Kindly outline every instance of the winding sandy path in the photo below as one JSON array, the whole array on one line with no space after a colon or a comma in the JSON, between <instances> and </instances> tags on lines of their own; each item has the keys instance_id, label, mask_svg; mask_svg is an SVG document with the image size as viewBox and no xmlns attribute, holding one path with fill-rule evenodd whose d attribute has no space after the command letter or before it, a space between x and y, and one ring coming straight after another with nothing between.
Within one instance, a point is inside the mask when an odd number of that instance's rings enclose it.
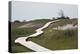
<instances>
[{"instance_id":1,"label":"winding sandy path","mask_svg":"<svg viewBox=\"0 0 80 54\"><path fill-rule=\"evenodd\" d=\"M35 43L31 41L27 41L25 40L31 37L35 37L43 33L43 31L42 30L48 27L51 23L59 21L60 20L54 20L56 21L51 21L47 23L42 27L36 30L36 33L33 34L25 37L20 37L15 40L15 43L18 43L34 51L39 51L37 52L44 51L51 51L51 50L41 46L40 45Z\"/></svg>"}]
</instances>

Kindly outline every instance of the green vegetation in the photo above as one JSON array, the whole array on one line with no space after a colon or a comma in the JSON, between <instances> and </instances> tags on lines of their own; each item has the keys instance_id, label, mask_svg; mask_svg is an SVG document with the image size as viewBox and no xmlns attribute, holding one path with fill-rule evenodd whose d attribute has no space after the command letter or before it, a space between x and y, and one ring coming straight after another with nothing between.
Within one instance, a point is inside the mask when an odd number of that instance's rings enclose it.
<instances>
[{"instance_id":1,"label":"green vegetation","mask_svg":"<svg viewBox=\"0 0 80 54\"><path fill-rule=\"evenodd\" d=\"M36 20L27 22L23 23L25 22L16 23L12 23L11 26L11 49L13 53L16 52L14 53L19 52L28 52L33 51L19 44L13 42L18 38L21 37L24 37L32 34L36 32L35 31L37 28L36 29L34 25L34 27L26 28L19 28L17 27L21 26L25 24L31 23L38 24L42 24L38 27L41 27L46 23L50 21L49 19L43 19L39 20Z\"/></svg>"},{"instance_id":2,"label":"green vegetation","mask_svg":"<svg viewBox=\"0 0 80 54\"><path fill-rule=\"evenodd\" d=\"M77 32L78 34L77 30L78 31L77 29L69 30L54 30L51 28L58 26L66 25L67 24L72 24L70 23L74 24L76 22L77 24L77 20L70 19L72 20L66 19L61 19L59 22L53 23L46 29L44 29L44 33L43 34L39 36L34 38L30 38L29 40L33 40L32 41L39 44L44 47L48 48L52 50L59 49L76 49L78 47L77 42L78 42L77 39L78 41L77 35L78 37Z\"/></svg>"},{"instance_id":3,"label":"green vegetation","mask_svg":"<svg viewBox=\"0 0 80 54\"><path fill-rule=\"evenodd\" d=\"M30 28L15 28L17 29L12 29L11 34L11 43L12 49L11 47L13 53L14 52L23 52L28 51L32 51L32 50L25 48L27 47L22 46L19 44L14 43L15 40L20 37L24 37L32 34L35 33L35 29L33 28L34 29Z\"/></svg>"},{"instance_id":4,"label":"green vegetation","mask_svg":"<svg viewBox=\"0 0 80 54\"><path fill-rule=\"evenodd\" d=\"M77 32L78 34L77 29L69 30L54 30L51 28L64 25L69 24L73 23L71 24L77 24L77 19L59 19L60 21L53 23L47 28L43 30L45 32L43 34L34 38L29 38L29 40L30 40L38 44L39 44L44 47L48 48L52 50L59 49L76 49L78 46L78 44L77 41L78 43L77 39L78 41L77 35L78 37ZM39 20L35 20L23 23L14 23L16 24L12 23L11 27L12 25L11 30L11 41L12 49L11 47L13 53L14 52L28 52L33 51L19 44L15 43L14 42L15 39L20 37L24 37L32 34L35 33L35 30L40 27L41 27L46 23L52 20L49 19L37 19ZM28 23L41 24L39 27L35 28L35 25L34 27L26 28L17 28L22 25L27 24Z\"/></svg>"},{"instance_id":5,"label":"green vegetation","mask_svg":"<svg viewBox=\"0 0 80 54\"><path fill-rule=\"evenodd\" d=\"M33 38L29 39L36 43L40 44L40 45L50 49L52 50L59 49L74 49L75 48L76 50L77 46L77 30L67 30L65 31L61 30L56 30L49 29L45 30L44 34L40 36L35 38Z\"/></svg>"}]
</instances>

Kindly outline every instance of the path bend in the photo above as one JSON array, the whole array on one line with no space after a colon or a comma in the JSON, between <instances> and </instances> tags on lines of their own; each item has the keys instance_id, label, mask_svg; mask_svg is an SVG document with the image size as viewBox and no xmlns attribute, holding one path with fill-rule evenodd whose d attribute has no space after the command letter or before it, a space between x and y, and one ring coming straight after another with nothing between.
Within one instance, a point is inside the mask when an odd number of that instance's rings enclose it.
<instances>
[{"instance_id":1,"label":"path bend","mask_svg":"<svg viewBox=\"0 0 80 54\"><path fill-rule=\"evenodd\" d=\"M31 41L27 41L25 40L31 37L35 37L38 36L44 32L42 30L48 27L51 23L59 21L60 20L54 20L56 21L51 21L47 23L42 27L36 30L36 33L33 34L25 37L20 37L15 40L15 43L18 43L34 51L39 51L37 52L44 51L53 51L51 50L41 46L38 44Z\"/></svg>"}]
</instances>

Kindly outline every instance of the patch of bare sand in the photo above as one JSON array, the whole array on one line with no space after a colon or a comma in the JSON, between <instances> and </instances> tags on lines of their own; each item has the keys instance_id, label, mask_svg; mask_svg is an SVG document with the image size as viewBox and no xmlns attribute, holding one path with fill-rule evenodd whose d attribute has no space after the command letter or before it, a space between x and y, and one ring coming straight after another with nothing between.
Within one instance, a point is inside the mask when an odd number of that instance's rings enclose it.
<instances>
[{"instance_id":1,"label":"patch of bare sand","mask_svg":"<svg viewBox=\"0 0 80 54\"><path fill-rule=\"evenodd\" d=\"M43 24L32 23L29 23L22 25L17 28L27 28L34 27L38 27L38 28L43 26Z\"/></svg>"}]
</instances>

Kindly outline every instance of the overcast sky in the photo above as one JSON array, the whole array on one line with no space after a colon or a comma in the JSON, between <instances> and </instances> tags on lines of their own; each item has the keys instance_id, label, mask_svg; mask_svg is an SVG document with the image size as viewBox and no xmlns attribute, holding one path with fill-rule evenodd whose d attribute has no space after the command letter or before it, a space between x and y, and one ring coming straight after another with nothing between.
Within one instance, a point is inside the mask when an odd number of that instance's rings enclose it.
<instances>
[{"instance_id":1,"label":"overcast sky","mask_svg":"<svg viewBox=\"0 0 80 54\"><path fill-rule=\"evenodd\" d=\"M63 10L64 11L64 15L67 16L71 17L72 18L78 17L78 9L77 5L64 4L60 4L48 3L40 3L32 2L28 2L24 1L26 2L22 1L14 1L16 2L12 2L12 21L17 20L30 20L34 19L47 18L58 17L59 16L58 12L59 14L60 10Z\"/></svg>"}]
</instances>

